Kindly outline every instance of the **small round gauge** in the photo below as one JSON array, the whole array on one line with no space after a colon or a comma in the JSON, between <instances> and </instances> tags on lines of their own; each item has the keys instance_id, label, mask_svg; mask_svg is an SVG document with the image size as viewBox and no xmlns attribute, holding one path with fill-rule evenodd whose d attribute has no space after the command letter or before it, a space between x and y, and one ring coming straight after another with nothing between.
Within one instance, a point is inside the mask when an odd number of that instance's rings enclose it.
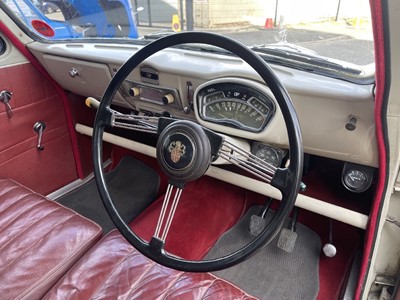
<instances>
[{"instance_id":1,"label":"small round gauge","mask_svg":"<svg viewBox=\"0 0 400 300\"><path fill-rule=\"evenodd\" d=\"M347 169L343 174L342 180L345 187L351 191L356 192L362 192L368 189L370 185L371 181L367 174L364 172L360 170L356 169Z\"/></svg>"},{"instance_id":2,"label":"small round gauge","mask_svg":"<svg viewBox=\"0 0 400 300\"><path fill-rule=\"evenodd\" d=\"M266 147L259 149L255 154L257 157L270 164L274 166L275 167L279 167L281 160L281 155L274 149L269 147Z\"/></svg>"}]
</instances>

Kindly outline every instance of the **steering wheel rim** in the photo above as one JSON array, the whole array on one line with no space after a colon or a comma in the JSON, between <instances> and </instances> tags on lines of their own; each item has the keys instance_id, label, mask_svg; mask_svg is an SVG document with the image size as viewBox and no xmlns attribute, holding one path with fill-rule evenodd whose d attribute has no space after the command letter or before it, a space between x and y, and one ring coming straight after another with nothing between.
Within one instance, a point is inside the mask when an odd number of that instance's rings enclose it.
<instances>
[{"instance_id":1,"label":"steering wheel rim","mask_svg":"<svg viewBox=\"0 0 400 300\"><path fill-rule=\"evenodd\" d=\"M168 267L183 271L198 272L206 272L219 270L227 268L243 261L249 257L275 237L292 210L298 193L301 178L303 162L303 151L300 127L294 107L286 90L266 62L247 47L229 38L217 34L201 32L186 32L168 36L154 41L142 48L126 61L113 77L104 94L97 113L94 125L92 147L94 166L94 173L100 196L107 211L117 228L130 244L143 254L154 261ZM102 168L102 138L104 130L111 122L110 106L113 98L120 86L130 73L146 59L156 53L169 47L187 43L195 43L208 44L228 50L242 59L254 69L269 87L275 98L281 110L288 131L290 164L287 169L278 169L271 184L281 190L282 194L281 204L266 228L246 246L231 254L215 259L199 261L191 261L168 255L161 247L159 251L154 251L150 243L146 243L134 233L122 219L113 203L109 193Z\"/></svg>"}]
</instances>

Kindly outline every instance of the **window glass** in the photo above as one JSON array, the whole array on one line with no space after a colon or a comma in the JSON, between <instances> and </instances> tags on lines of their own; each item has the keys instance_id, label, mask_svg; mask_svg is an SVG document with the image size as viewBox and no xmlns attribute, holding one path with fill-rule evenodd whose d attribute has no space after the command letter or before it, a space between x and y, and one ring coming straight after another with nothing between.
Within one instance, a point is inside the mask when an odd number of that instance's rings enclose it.
<instances>
[{"instance_id":1,"label":"window glass","mask_svg":"<svg viewBox=\"0 0 400 300\"><path fill-rule=\"evenodd\" d=\"M105 42L124 42L128 39L134 43L137 39L148 41L176 32L197 30L216 32L233 38L251 47L265 57L278 56L281 62L299 60L303 63L309 61L324 68L334 68L335 63L341 65L344 72L337 72L335 76L361 77L373 69L374 57L369 0L186 0L60 0L0 0L7 4L10 10L37 35L50 40L85 40L101 39Z\"/></svg>"}]
</instances>

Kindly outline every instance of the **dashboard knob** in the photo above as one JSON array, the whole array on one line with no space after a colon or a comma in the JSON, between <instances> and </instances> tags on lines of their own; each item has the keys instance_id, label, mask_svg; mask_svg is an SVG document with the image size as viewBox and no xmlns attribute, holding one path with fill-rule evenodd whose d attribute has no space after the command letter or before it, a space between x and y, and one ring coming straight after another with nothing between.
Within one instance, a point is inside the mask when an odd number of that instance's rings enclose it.
<instances>
[{"instance_id":1,"label":"dashboard knob","mask_svg":"<svg viewBox=\"0 0 400 300\"><path fill-rule=\"evenodd\" d=\"M140 88L136 87L132 87L134 88L130 88L129 91L130 96L135 97L135 96L139 96L140 94Z\"/></svg>"},{"instance_id":2,"label":"dashboard knob","mask_svg":"<svg viewBox=\"0 0 400 300\"><path fill-rule=\"evenodd\" d=\"M172 104L174 101L175 100L173 95L171 94L165 94L162 99L162 100L165 105L170 104Z\"/></svg>"}]
</instances>

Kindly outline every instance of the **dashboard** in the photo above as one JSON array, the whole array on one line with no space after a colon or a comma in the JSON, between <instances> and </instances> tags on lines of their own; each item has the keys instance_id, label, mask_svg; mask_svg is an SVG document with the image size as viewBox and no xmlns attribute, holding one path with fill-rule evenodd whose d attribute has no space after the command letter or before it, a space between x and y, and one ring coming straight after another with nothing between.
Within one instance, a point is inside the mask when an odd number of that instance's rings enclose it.
<instances>
[{"instance_id":1,"label":"dashboard","mask_svg":"<svg viewBox=\"0 0 400 300\"><path fill-rule=\"evenodd\" d=\"M285 124L278 105L268 86L247 64L235 57L216 54L195 52L179 49L167 49L150 57L127 77L113 101L115 105L127 108L139 114L151 116L164 116L195 121L208 128L230 137L248 149L254 149L254 144L268 145L271 149L259 155L281 157L281 152L289 151L289 146ZM370 167L378 167L378 155L375 138L373 85L361 85L285 67L272 65L273 70L287 90L296 109L301 127L305 153ZM83 96L90 96L100 99L112 77L118 69L141 46L98 44L49 44L31 43L29 48L46 68L55 80L67 90ZM71 70L76 71L77 76L71 76Z\"/></svg>"}]
</instances>

